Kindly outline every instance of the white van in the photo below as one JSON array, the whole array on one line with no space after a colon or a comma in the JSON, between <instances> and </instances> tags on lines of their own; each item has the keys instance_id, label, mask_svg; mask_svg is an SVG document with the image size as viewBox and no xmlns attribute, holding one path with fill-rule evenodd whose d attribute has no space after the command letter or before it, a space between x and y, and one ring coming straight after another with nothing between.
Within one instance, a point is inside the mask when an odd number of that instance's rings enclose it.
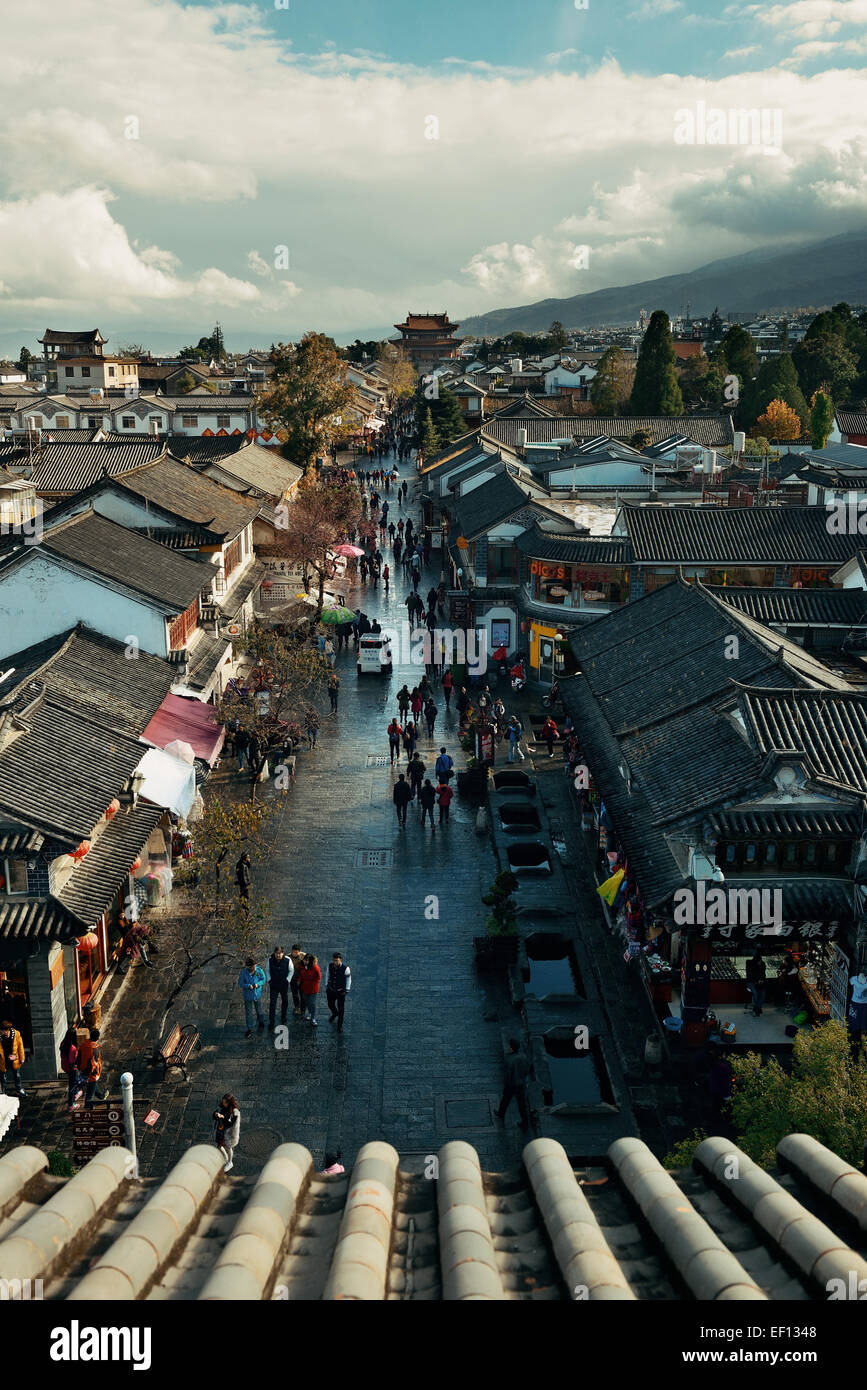
<instances>
[{"instance_id":1,"label":"white van","mask_svg":"<svg viewBox=\"0 0 867 1390\"><path fill-rule=\"evenodd\" d=\"M360 638L357 655L357 673L359 677L364 673L385 674L392 674L392 653L389 641L386 635L381 633L366 633Z\"/></svg>"}]
</instances>

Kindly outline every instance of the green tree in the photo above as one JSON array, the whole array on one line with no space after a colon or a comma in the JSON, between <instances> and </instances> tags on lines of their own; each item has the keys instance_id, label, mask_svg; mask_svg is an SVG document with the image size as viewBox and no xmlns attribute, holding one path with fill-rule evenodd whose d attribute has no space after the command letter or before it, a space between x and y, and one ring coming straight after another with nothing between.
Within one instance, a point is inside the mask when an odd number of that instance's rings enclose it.
<instances>
[{"instance_id":1,"label":"green tree","mask_svg":"<svg viewBox=\"0 0 867 1390\"><path fill-rule=\"evenodd\" d=\"M774 1058L764 1061L755 1052L732 1060L734 1081L731 1111L744 1151L759 1165L771 1168L775 1163L775 1149L780 1140L792 1132L807 1133L837 1154L860 1171L867 1139L867 1050L862 1042L854 1054L845 1026L832 1020L820 1028L800 1030L794 1040L791 1074L785 1071Z\"/></svg>"},{"instance_id":2,"label":"green tree","mask_svg":"<svg viewBox=\"0 0 867 1390\"><path fill-rule=\"evenodd\" d=\"M657 310L652 315L639 352L635 378L630 397L630 411L637 415L680 416L683 411L683 402L677 378L676 363L668 315L663 310Z\"/></svg>"},{"instance_id":3,"label":"green tree","mask_svg":"<svg viewBox=\"0 0 867 1390\"><path fill-rule=\"evenodd\" d=\"M590 399L598 414L602 416L613 416L623 413L629 398L633 370L621 348L617 346L611 346L604 351L598 363L590 388Z\"/></svg>"},{"instance_id":4,"label":"green tree","mask_svg":"<svg viewBox=\"0 0 867 1390\"><path fill-rule=\"evenodd\" d=\"M568 340L568 336L561 321L556 320L552 322L548 331L548 338L552 351L558 351L566 347Z\"/></svg>"},{"instance_id":5,"label":"green tree","mask_svg":"<svg viewBox=\"0 0 867 1390\"><path fill-rule=\"evenodd\" d=\"M424 462L428 461L437 453L441 446L440 438L434 423L432 412L429 405L424 412L422 426L419 436L419 452Z\"/></svg>"},{"instance_id":6,"label":"green tree","mask_svg":"<svg viewBox=\"0 0 867 1390\"><path fill-rule=\"evenodd\" d=\"M19 366L20 370L26 373L28 370L30 362L36 360L33 354L28 350L26 346L22 346L19 356L17 365Z\"/></svg>"},{"instance_id":7,"label":"green tree","mask_svg":"<svg viewBox=\"0 0 867 1390\"><path fill-rule=\"evenodd\" d=\"M721 347L729 373L736 375L739 379L742 396L746 384L755 376L758 365L757 353L754 341L748 332L741 325L733 325L724 335L721 341Z\"/></svg>"},{"instance_id":8,"label":"green tree","mask_svg":"<svg viewBox=\"0 0 867 1390\"><path fill-rule=\"evenodd\" d=\"M823 449L826 445L834 424L834 411L833 402L827 392L817 391L813 396L811 401L810 422L813 449Z\"/></svg>"},{"instance_id":9,"label":"green tree","mask_svg":"<svg viewBox=\"0 0 867 1390\"><path fill-rule=\"evenodd\" d=\"M459 399L454 392L446 388L440 387L437 397L429 404L437 434L442 446L449 444L467 433L467 426Z\"/></svg>"},{"instance_id":10,"label":"green tree","mask_svg":"<svg viewBox=\"0 0 867 1390\"><path fill-rule=\"evenodd\" d=\"M719 341L723 334L723 322L716 305L708 321L708 335L711 342L715 343Z\"/></svg>"},{"instance_id":11,"label":"green tree","mask_svg":"<svg viewBox=\"0 0 867 1390\"><path fill-rule=\"evenodd\" d=\"M759 369L754 381L748 383L743 390L736 414L739 428L751 429L774 399L783 400L798 416L805 429L809 418L809 410L798 380L798 376L791 354L783 353L766 361Z\"/></svg>"},{"instance_id":12,"label":"green tree","mask_svg":"<svg viewBox=\"0 0 867 1390\"><path fill-rule=\"evenodd\" d=\"M197 379L189 372L185 370L177 379L175 383L175 389L178 394L186 394L193 390L197 385Z\"/></svg>"},{"instance_id":13,"label":"green tree","mask_svg":"<svg viewBox=\"0 0 867 1390\"><path fill-rule=\"evenodd\" d=\"M640 429L633 432L628 442L635 449L642 450L650 446L653 442L651 433L645 429Z\"/></svg>"},{"instance_id":14,"label":"green tree","mask_svg":"<svg viewBox=\"0 0 867 1390\"><path fill-rule=\"evenodd\" d=\"M259 410L270 430L285 430L286 438L282 448L283 456L308 471L317 455L325 455L331 443L345 435L344 413L351 402L353 393L345 375L346 369L331 338L318 333L307 332L298 344L280 344L274 355L274 375L269 385L258 397Z\"/></svg>"},{"instance_id":15,"label":"green tree","mask_svg":"<svg viewBox=\"0 0 867 1390\"><path fill-rule=\"evenodd\" d=\"M828 316L822 315L826 330L812 335L811 330L819 320L815 320L803 342L797 345L792 354L797 370L799 381L803 391L809 398L818 390L827 390L835 401L845 401L849 399L851 389L858 376L859 363L855 353L847 344L844 333L835 327Z\"/></svg>"}]
</instances>

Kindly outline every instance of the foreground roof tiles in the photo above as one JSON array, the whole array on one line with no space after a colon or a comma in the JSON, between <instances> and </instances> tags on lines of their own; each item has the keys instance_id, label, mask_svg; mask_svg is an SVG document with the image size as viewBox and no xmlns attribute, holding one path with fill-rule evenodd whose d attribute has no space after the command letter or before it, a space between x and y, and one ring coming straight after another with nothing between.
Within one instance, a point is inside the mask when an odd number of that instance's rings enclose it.
<instances>
[{"instance_id":1,"label":"foreground roof tiles","mask_svg":"<svg viewBox=\"0 0 867 1390\"><path fill-rule=\"evenodd\" d=\"M807 1135L794 1134L779 1144L777 1172L763 1171L729 1139L709 1138L697 1148L692 1168L667 1173L643 1141L619 1138L604 1157L573 1164L556 1141L539 1138L525 1147L520 1168L511 1173L485 1173L471 1144L451 1141L438 1152L433 1176L404 1171L392 1146L376 1141L363 1146L349 1174L317 1175L311 1154L299 1144L283 1143L254 1175L227 1177L221 1153L213 1146L193 1145L158 1186L130 1178L131 1156L124 1148L104 1149L64 1183L46 1176L47 1156L31 1146L14 1147L0 1159L0 1279L43 1279L43 1298L81 1303L107 1300L456 1301L604 1301L661 1300L747 1301L826 1299L829 1279L867 1278L867 1262L859 1252L867 1226L867 1178Z\"/></svg>"}]
</instances>

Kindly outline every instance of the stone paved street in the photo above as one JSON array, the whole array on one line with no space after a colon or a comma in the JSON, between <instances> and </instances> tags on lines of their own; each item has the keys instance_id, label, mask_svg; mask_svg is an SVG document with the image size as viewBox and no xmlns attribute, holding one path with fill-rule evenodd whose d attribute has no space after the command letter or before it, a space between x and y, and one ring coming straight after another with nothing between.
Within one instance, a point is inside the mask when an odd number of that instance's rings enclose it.
<instances>
[{"instance_id":1,"label":"stone paved street","mask_svg":"<svg viewBox=\"0 0 867 1390\"><path fill-rule=\"evenodd\" d=\"M337 667L342 683L337 717L323 713L318 749L299 751L296 785L280 798L274 853L260 886L275 910L273 940L288 949L296 941L317 954L324 974L332 951L340 947L354 974L342 1036L329 1023L323 986L316 1030L289 1014L289 1050L277 1051L267 1031L247 1040L236 968L221 960L198 975L178 1005L177 1018L199 1025L203 1050L193 1056L188 1085L176 1070L163 1085L145 1064L162 998L159 970L132 969L102 1021L113 1096L120 1071L130 1065L136 1078L138 1118L151 1103L162 1114L154 1132L138 1129L143 1173L163 1174L190 1143L210 1138L210 1114L225 1089L237 1095L244 1115L237 1170L254 1172L263 1155L281 1140L298 1140L320 1158L327 1148L340 1147L347 1163L370 1137L387 1139L403 1153L425 1155L454 1137L472 1140L488 1168L506 1167L523 1146L514 1105L505 1129L493 1116L502 1084L501 1022L507 1028L511 1010L507 997L490 998L474 967L471 937L482 928L485 912L479 900L497 871L491 840L475 832L476 806L454 798L450 825L433 835L411 806L406 831L397 828L391 793L396 774L387 766L367 767L368 756L387 754L386 724L396 710L394 695L405 679L414 684L420 668L396 663L392 677L356 676L354 652L338 654ZM57 1086L34 1089L26 1104L19 1139L66 1147L68 1126ZM400 624L407 585L392 582L389 598L369 584L352 589L349 602L384 623ZM440 715L433 745L423 736L419 749L430 770L442 742L461 766L456 713L447 714L439 694ZM390 850L394 860L388 867L356 868L360 849ZM239 782L230 759L214 782ZM422 594L440 577L431 569L422 579ZM430 905L430 894L438 899L438 917Z\"/></svg>"},{"instance_id":2,"label":"stone paved street","mask_svg":"<svg viewBox=\"0 0 867 1390\"><path fill-rule=\"evenodd\" d=\"M278 801L274 851L257 884L274 909L275 921L268 947L298 943L317 954L324 974L333 949L341 949L354 974L342 1036L330 1025L323 987L316 1030L289 1013L289 1049L277 1050L268 1031L246 1039L242 1000L236 983L239 966L219 960L194 977L174 1016L199 1027L203 1049L193 1055L188 1083L174 1070L163 1083L147 1063L165 992L160 971L136 966L122 982L115 976L103 1001L103 1028L111 1094L118 1096L120 1072L129 1068L135 1076L137 1120L152 1106L161 1113L154 1130L137 1125L142 1173L164 1175L190 1144L210 1139L212 1110L224 1090L236 1094L244 1117L235 1168L253 1174L273 1147L284 1139L302 1142L319 1161L326 1150L339 1148L347 1165L364 1142L377 1137L394 1144L410 1168L450 1139L469 1139L488 1170L511 1167L525 1143L514 1105L504 1126L493 1116L502 1084L503 1039L524 1033L505 986L477 973L471 938L482 930L486 911L479 900L498 870L492 837L475 831L476 805L455 797L448 828L422 831L412 806L405 832L398 829L390 794L397 774L388 766L386 730L400 685L414 684L420 668L396 661L392 677L356 676L353 651L336 657L342 684L337 717L323 713L318 748L299 750L296 783L285 797L263 787L263 797ZM537 768L541 798L567 842L567 870L581 939L588 947L637 1123L659 1155L688 1128L696 1088L685 1078L686 1093L645 1071L642 1044L652 1022L638 979L623 966L620 947L604 926L586 845L574 817L560 759L540 758ZM23 1107L18 1141L70 1149L70 1132L60 1084L33 1088ZM386 624L400 626L407 585L392 579L391 592L356 584L348 601ZM439 688L436 739L421 738L420 751L430 769L442 742L462 766L455 711L447 714ZM213 777L211 787L246 795L232 758ZM527 692L506 702L528 721L539 695ZM359 868L361 850L390 851L391 863ZM441 577L432 570L422 577L421 594ZM408 496L414 521L418 520L414 479Z\"/></svg>"}]
</instances>

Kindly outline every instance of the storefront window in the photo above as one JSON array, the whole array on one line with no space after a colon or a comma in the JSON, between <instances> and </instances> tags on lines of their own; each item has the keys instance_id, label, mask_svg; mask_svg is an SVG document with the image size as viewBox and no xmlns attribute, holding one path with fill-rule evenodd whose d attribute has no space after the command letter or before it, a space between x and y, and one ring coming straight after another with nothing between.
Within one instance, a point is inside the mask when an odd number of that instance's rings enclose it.
<instances>
[{"instance_id":1,"label":"storefront window","mask_svg":"<svg viewBox=\"0 0 867 1390\"><path fill-rule=\"evenodd\" d=\"M777 844L774 842L768 842L765 847L765 863L771 865L777 863Z\"/></svg>"},{"instance_id":2,"label":"storefront window","mask_svg":"<svg viewBox=\"0 0 867 1390\"><path fill-rule=\"evenodd\" d=\"M757 857L757 845L754 843L747 843L745 846L744 862L747 864L755 864Z\"/></svg>"}]
</instances>

